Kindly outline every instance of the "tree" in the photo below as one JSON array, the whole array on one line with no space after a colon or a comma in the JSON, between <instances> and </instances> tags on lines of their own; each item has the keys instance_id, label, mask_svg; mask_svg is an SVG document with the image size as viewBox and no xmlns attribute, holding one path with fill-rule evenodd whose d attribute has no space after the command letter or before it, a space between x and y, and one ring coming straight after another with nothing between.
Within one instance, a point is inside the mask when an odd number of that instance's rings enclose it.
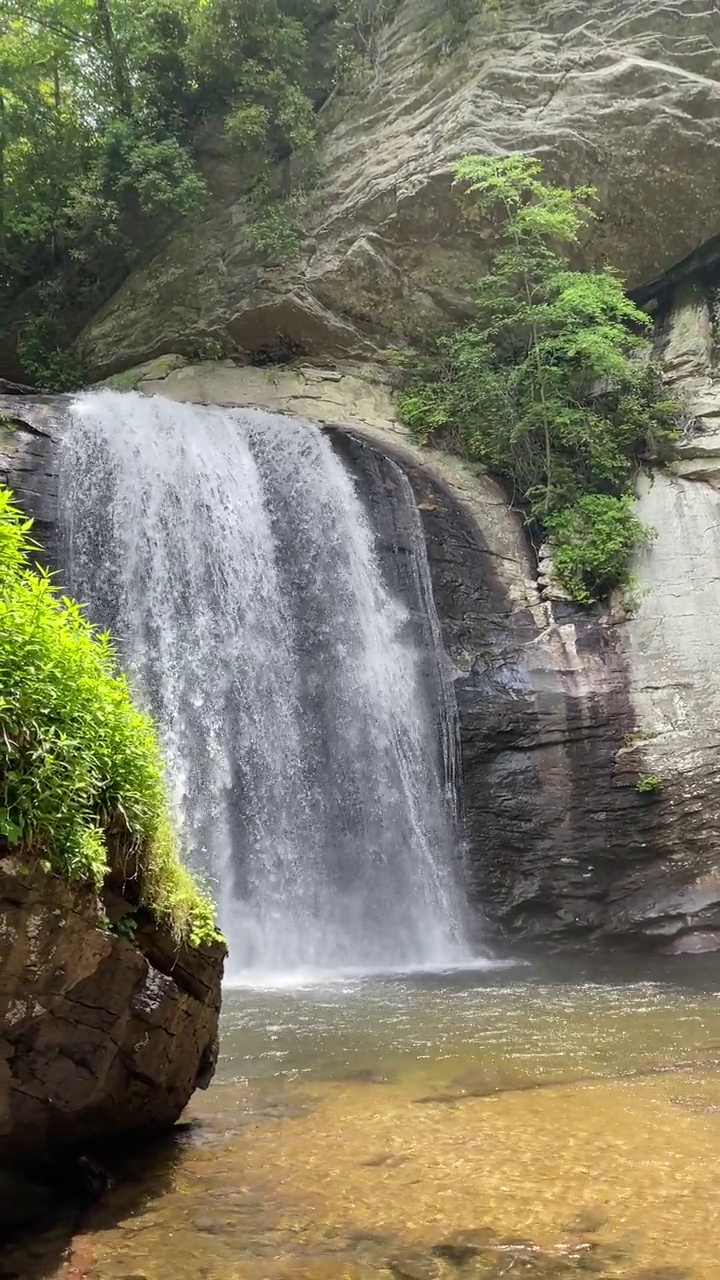
<instances>
[{"instance_id":1,"label":"tree","mask_svg":"<svg viewBox=\"0 0 720 1280\"><path fill-rule=\"evenodd\" d=\"M203 135L223 133L237 156L239 190L253 181L265 202L274 198L275 165L295 150L313 149L316 133L316 110L333 85L339 13L329 0L101 0L4 0L0 22L0 303L7 303L30 289L34 318L20 339L33 378L38 379L38 351L66 335L68 314L81 313L83 289L96 303L142 256L150 253L164 235L202 207L206 190L197 163ZM57 362L44 381L56 382Z\"/></svg>"},{"instance_id":2,"label":"tree","mask_svg":"<svg viewBox=\"0 0 720 1280\"><path fill-rule=\"evenodd\" d=\"M627 500L638 461L673 435L673 407L662 394L659 376L650 358L649 317L627 297L621 277L612 267L586 272L571 269L567 263L582 233L592 221L595 191L587 187L568 189L543 181L540 160L516 153L498 160L468 155L455 166L455 181L474 201L473 216L495 243L487 274L473 284L474 316L470 323L438 339L417 361L398 406L401 417L420 439L456 437L470 458L483 463L510 484L511 494L537 538L549 535L556 548L555 567L573 598L588 604L627 580L633 546L646 535Z\"/></svg>"}]
</instances>

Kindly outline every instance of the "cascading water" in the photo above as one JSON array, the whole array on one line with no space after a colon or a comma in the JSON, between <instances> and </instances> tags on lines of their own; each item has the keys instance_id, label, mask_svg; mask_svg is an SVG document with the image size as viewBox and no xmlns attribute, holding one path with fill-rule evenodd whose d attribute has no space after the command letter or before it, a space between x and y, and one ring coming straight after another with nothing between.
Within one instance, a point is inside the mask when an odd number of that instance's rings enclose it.
<instances>
[{"instance_id":1,"label":"cascading water","mask_svg":"<svg viewBox=\"0 0 720 1280\"><path fill-rule=\"evenodd\" d=\"M453 814L437 747L439 714L447 768L454 758L455 713L429 582L422 529L409 485L399 471L412 529L418 588L429 622L436 679L427 681L428 658L415 641L410 611L384 584L371 528L349 473L319 429L297 420L251 411L224 411L111 392L84 394L73 404L63 463L61 504L70 590L89 603L91 617L112 630L132 680L161 725L172 790L192 863L215 881L222 926L230 945L230 977L260 981L270 975L444 967L468 959L453 868Z\"/></svg>"}]
</instances>

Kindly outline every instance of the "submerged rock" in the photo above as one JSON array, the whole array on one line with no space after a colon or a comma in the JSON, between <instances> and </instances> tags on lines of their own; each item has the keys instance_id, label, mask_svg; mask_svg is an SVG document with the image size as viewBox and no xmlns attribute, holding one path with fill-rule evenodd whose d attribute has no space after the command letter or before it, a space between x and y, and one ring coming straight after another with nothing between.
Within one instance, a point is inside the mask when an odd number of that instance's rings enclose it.
<instances>
[{"instance_id":1,"label":"submerged rock","mask_svg":"<svg viewBox=\"0 0 720 1280\"><path fill-rule=\"evenodd\" d=\"M0 852L0 1166L45 1164L70 1147L81 1154L85 1145L112 1136L173 1125L196 1087L206 1087L214 1071L224 949L220 944L196 949L180 945L148 920L140 925L133 940L111 933L103 907L89 886L68 882Z\"/></svg>"},{"instance_id":2,"label":"submerged rock","mask_svg":"<svg viewBox=\"0 0 720 1280\"><path fill-rule=\"evenodd\" d=\"M397 1254L387 1260L387 1267L398 1280L438 1280L440 1269L438 1261L432 1254L419 1250L407 1250L409 1251Z\"/></svg>"}]
</instances>

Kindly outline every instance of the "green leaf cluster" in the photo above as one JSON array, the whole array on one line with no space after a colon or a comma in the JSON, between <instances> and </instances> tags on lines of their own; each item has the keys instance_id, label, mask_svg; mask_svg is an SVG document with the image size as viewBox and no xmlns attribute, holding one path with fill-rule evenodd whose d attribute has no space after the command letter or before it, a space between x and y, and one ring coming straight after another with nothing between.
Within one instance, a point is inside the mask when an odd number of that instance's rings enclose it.
<instances>
[{"instance_id":1,"label":"green leaf cluster","mask_svg":"<svg viewBox=\"0 0 720 1280\"><path fill-rule=\"evenodd\" d=\"M177 940L197 945L216 938L212 902L202 894L179 860L174 832L168 814L160 752L152 722L134 706L126 679L118 673L110 637L92 628L77 603L59 594L44 569L31 565L30 524L14 504L10 490L0 486L0 834L26 861L33 858L60 875L88 881L100 891L108 869L108 841L115 841L137 870L139 905L171 930Z\"/></svg>"},{"instance_id":2,"label":"green leaf cluster","mask_svg":"<svg viewBox=\"0 0 720 1280\"><path fill-rule=\"evenodd\" d=\"M276 164L297 153L293 174L310 169L318 130L317 111L333 88L348 44L352 4L319 0L4 0L0 22L0 305L27 296L34 314L50 314L61 336L46 347L49 358L67 341L68 319L101 301L140 257L151 252L163 236L200 212L207 198L202 166L206 147L220 148L237 168L238 193L256 184L264 206L290 193L277 187ZM367 15L354 14L351 33L358 42L380 21L392 0L366 0ZM49 385L55 370L50 358L43 379ZM58 287L49 307L47 286ZM36 357L26 371L35 378Z\"/></svg>"},{"instance_id":3,"label":"green leaf cluster","mask_svg":"<svg viewBox=\"0 0 720 1280\"><path fill-rule=\"evenodd\" d=\"M512 496L538 537L551 536L557 573L571 596L585 604L605 596L612 588L627 583L633 548L650 536L634 515L630 498L635 470L643 456L656 456L674 435L674 405L664 396L659 375L650 358L649 317L627 297L621 277L610 265L599 271L578 271L569 266L573 250L593 218L594 190L584 187L569 189L544 181L539 159L517 153L497 160L468 155L456 165L455 180L473 202L469 212L479 231L496 245L486 274L474 283L474 315L470 322L434 341L424 352L415 353L407 384L398 401L399 415L421 441L449 439L508 483Z\"/></svg>"},{"instance_id":4,"label":"green leaf cluster","mask_svg":"<svg viewBox=\"0 0 720 1280\"><path fill-rule=\"evenodd\" d=\"M636 789L639 794L651 795L660 792L663 788L664 782L661 776L654 774L644 774L639 777L636 785Z\"/></svg>"}]
</instances>

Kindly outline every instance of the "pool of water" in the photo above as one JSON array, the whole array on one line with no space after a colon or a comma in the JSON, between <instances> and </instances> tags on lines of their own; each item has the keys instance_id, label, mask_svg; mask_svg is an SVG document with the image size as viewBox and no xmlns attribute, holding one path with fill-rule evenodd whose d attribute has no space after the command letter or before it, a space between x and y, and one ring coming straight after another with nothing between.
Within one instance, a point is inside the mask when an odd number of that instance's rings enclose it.
<instances>
[{"instance_id":1,"label":"pool of water","mask_svg":"<svg viewBox=\"0 0 720 1280\"><path fill-rule=\"evenodd\" d=\"M221 1058L214 1086L194 1099L186 1122L163 1147L125 1160L114 1187L90 1212L74 1239L25 1243L24 1274L8 1254L0 1274L84 1280L483 1280L592 1276L628 1280L720 1280L720 964L695 958L661 965L576 959L443 975L355 979L286 988L229 990L225 999Z\"/></svg>"}]
</instances>

